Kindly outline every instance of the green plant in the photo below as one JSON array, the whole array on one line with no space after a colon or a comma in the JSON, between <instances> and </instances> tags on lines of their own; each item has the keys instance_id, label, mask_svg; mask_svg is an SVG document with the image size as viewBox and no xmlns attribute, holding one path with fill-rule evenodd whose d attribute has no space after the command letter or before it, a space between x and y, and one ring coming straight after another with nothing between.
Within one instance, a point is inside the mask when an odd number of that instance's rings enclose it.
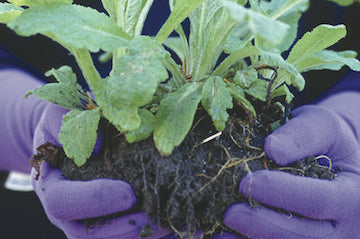
<instances>
[{"instance_id":1,"label":"green plant","mask_svg":"<svg viewBox=\"0 0 360 239\"><path fill-rule=\"evenodd\" d=\"M73 4L72 0L9 0L10 3L0 3L0 22L5 24L19 35L28 36L40 33L56 41L66 48L75 58L93 94L94 99L75 82L77 78L70 67L66 66L48 71L47 76L53 75L59 83L50 83L31 91L27 95L32 94L71 110L64 117L59 139L68 157L73 158L78 166L83 165L90 156L96 141L98 125L101 117L106 117L131 143L153 136L157 148L162 155L169 155L175 147L181 143L191 128L195 114L200 104L210 115L217 130L223 131L229 116L227 111L237 104L245 110L250 121L256 118L258 113L252 103L253 99L269 104L276 104L281 111L285 107L274 99L285 96L285 104L290 103L294 96L288 86L292 86L300 91L304 89L305 81L301 73L308 71L325 69L338 70L345 65L356 71L360 71L360 62L354 58L358 55L353 51L336 52L327 49L346 35L345 25L320 25L306 34L294 44L297 34L298 22L302 14L309 6L309 0L275 0L271 1L243 0L169 0L171 14L155 37L141 35L143 25L153 0L101 0L107 14L82 6ZM102 79L94 65L91 54L101 50L112 56L113 68L108 77ZM190 35L186 35L181 24L187 17L190 21ZM180 65L171 56L168 47L182 60ZM344 5L355 1L335 1ZM168 37L175 30L179 37ZM224 53L225 57L218 65L217 63Z\"/></svg>"}]
</instances>

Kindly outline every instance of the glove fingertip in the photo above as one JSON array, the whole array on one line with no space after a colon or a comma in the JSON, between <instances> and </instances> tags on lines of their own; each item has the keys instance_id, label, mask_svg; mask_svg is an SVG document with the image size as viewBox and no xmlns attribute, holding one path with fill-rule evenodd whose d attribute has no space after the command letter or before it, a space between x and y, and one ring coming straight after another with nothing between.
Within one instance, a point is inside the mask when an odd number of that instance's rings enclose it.
<instances>
[{"instance_id":1,"label":"glove fingertip","mask_svg":"<svg viewBox=\"0 0 360 239\"><path fill-rule=\"evenodd\" d=\"M266 154L269 158L270 159L279 165L282 166L292 163L298 159L294 158L293 150L290 149L292 139L288 139L285 135L281 135L281 137L279 137L273 133L265 138L264 146L264 150Z\"/></svg>"},{"instance_id":2,"label":"glove fingertip","mask_svg":"<svg viewBox=\"0 0 360 239\"><path fill-rule=\"evenodd\" d=\"M281 142L277 137L273 135L270 135L266 137L264 143L264 150L266 154L270 159L279 164L281 163L281 157L278 156L282 154L281 149Z\"/></svg>"},{"instance_id":3,"label":"glove fingertip","mask_svg":"<svg viewBox=\"0 0 360 239\"><path fill-rule=\"evenodd\" d=\"M246 204L234 204L228 208L224 215L223 221L226 226L234 230L243 234L244 234L245 231L244 231L242 223L245 223L251 216L252 212L248 210L250 210L249 206Z\"/></svg>"},{"instance_id":4,"label":"glove fingertip","mask_svg":"<svg viewBox=\"0 0 360 239\"><path fill-rule=\"evenodd\" d=\"M46 205L48 213L59 219L76 220L80 219L97 217L111 214L127 210L133 206L136 202L136 198L132 188L129 184L120 180L98 179L96 180L83 182L77 181L57 181L52 187L47 189L43 199Z\"/></svg>"}]
</instances>

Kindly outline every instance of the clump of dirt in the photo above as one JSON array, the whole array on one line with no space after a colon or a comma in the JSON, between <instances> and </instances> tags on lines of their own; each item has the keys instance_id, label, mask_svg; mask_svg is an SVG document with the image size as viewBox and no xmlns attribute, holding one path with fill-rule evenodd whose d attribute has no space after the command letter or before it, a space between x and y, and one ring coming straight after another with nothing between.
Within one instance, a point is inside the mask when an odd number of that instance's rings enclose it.
<instances>
[{"instance_id":1,"label":"clump of dirt","mask_svg":"<svg viewBox=\"0 0 360 239\"><path fill-rule=\"evenodd\" d=\"M190 238L196 230L201 229L209 238L215 231L228 230L222 223L223 214L229 206L235 203L247 201L238 191L239 182L245 175L253 171L262 169L287 171L291 173L310 177L333 179L334 173L328 168L320 165L314 157L306 159L288 167L280 167L268 159L263 150L264 139L269 132L269 125L255 121L254 125L244 122L236 113L231 116L224 131L220 133L215 130L210 118L203 113L199 113L192 129L181 145L177 147L169 157L162 157L155 148L152 139L130 144L126 140L124 136L119 134L109 123L103 122L102 127L106 136L102 153L88 160L84 166L78 167L69 159L65 155L61 149L49 144L40 148L38 154L32 157L32 162L36 167L41 161L46 160L62 170L65 177L71 180L89 180L97 178L104 178L121 179L130 183L133 187L138 200L137 204L132 210L144 211L150 217L152 222L172 230L181 237L186 236ZM87 223L93 223L90 219ZM53 155L49 155L52 151Z\"/></svg>"}]
</instances>

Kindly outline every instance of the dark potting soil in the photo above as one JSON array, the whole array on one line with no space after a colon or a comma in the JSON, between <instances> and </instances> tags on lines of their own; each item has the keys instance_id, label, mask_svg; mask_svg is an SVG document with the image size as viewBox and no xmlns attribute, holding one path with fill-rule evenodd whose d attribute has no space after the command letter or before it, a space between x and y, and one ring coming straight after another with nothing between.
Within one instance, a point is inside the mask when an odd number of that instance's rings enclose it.
<instances>
[{"instance_id":1,"label":"dark potting soil","mask_svg":"<svg viewBox=\"0 0 360 239\"><path fill-rule=\"evenodd\" d=\"M89 180L99 178L121 179L128 182L133 186L137 199L137 204L130 211L143 211L151 218L151 222L170 229L179 235L179 237L192 235L196 230L201 229L210 238L214 232L229 230L222 223L223 214L230 205L248 200L238 192L238 186L241 179L247 174L253 171L262 169L287 171L294 174L318 178L331 179L335 176L334 172L327 167L320 165L314 156L285 167L280 167L268 159L263 150L263 141L268 132L269 125L256 121L255 125L250 125L235 115L231 116L224 131L220 133L215 130L209 117L200 113L196 118L193 128L181 145L177 147L169 157L162 157L155 148L151 138L141 142L131 144L107 122L101 123L105 136L104 146L100 154L88 160L84 166L78 167L69 159L65 155L62 149L50 144L46 144L38 148L38 154L32 157L31 162L35 168L44 160L48 161L54 166L61 169L65 177L71 180ZM89 226L98 223L105 218L96 218L85 221ZM143 230L142 236L146 237L152 234L148 224ZM121 214L111 215L115 217Z\"/></svg>"}]
</instances>

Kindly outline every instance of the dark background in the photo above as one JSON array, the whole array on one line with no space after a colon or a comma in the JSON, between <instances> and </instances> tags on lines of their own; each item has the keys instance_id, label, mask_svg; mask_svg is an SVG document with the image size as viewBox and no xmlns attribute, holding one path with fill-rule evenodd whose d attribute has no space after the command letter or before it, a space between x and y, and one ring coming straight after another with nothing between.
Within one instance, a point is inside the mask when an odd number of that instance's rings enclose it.
<instances>
[{"instance_id":1,"label":"dark background","mask_svg":"<svg viewBox=\"0 0 360 239\"><path fill-rule=\"evenodd\" d=\"M34 193L25 193L9 191L0 186L0 238L9 238L16 239L20 238L55 239L65 238L64 234L48 221L39 201ZM63 65L69 65L73 67L80 79L81 74L77 67L73 58L69 53L55 42L39 35L27 38L21 38L1 24L0 27L0 45L11 52L15 56L24 62L30 64L34 69L42 74L53 67L57 68ZM344 23L347 27L348 34L346 38L342 40L331 49L337 50L344 50L351 49L359 52L360 44L360 27L356 25L360 23L360 9L359 5L355 5L345 8L339 7L335 4L324 0L313 0L309 11L302 17L302 25L299 35L301 36L304 32L309 31L321 23L336 24ZM306 73L305 77L307 80L305 91L298 97L303 103L308 102L325 90L329 88L345 74L348 69L344 69L338 72L327 71ZM151 11L143 33L152 35L157 32L169 13L167 9L167 0L156 0ZM109 63L104 65L96 63L102 75L106 75L111 67ZM85 2L93 7L101 10L100 1L75 1L78 3ZM5 174L1 174L0 183L4 180ZM94 54L95 62L99 54Z\"/></svg>"}]
</instances>

